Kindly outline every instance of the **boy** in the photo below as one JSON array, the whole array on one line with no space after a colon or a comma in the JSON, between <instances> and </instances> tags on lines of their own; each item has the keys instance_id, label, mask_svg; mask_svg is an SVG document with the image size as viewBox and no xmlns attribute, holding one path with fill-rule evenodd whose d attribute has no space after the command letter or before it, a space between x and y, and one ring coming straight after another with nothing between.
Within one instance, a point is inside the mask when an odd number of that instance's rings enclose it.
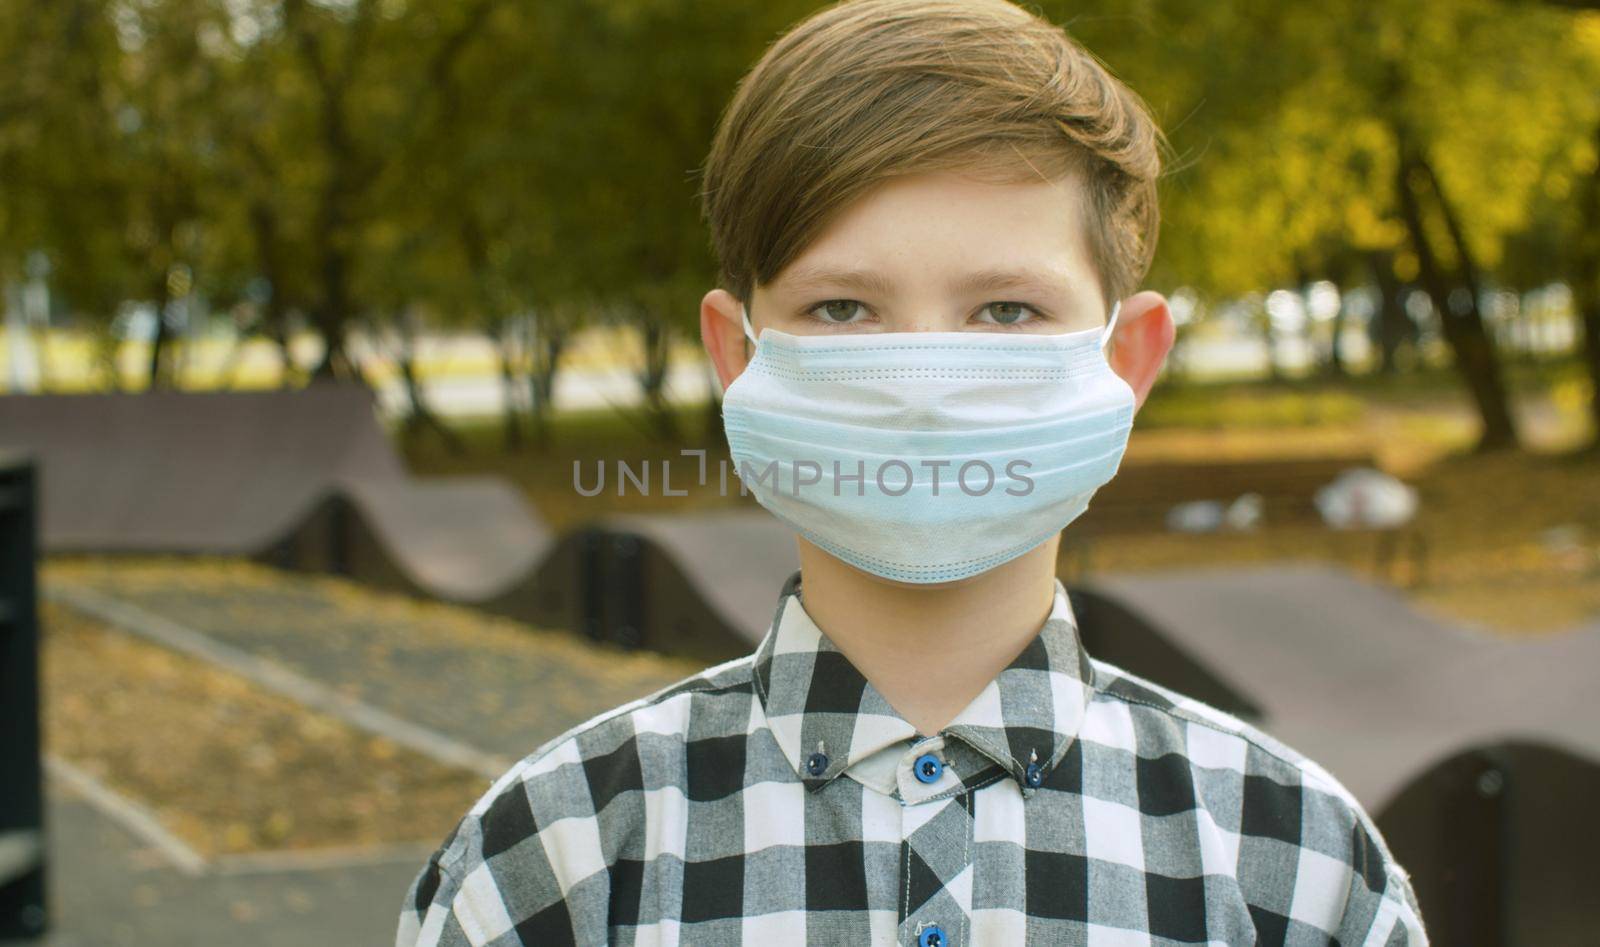
<instances>
[{"instance_id":1,"label":"boy","mask_svg":"<svg viewBox=\"0 0 1600 947\"><path fill-rule=\"evenodd\" d=\"M1137 98L1059 30L1003 0L858 0L819 11L777 41L742 83L723 118L704 171L704 204L723 272L701 306L702 339L725 387L724 418L742 483L798 533L801 569L781 592L772 626L756 651L590 720L540 747L492 786L418 875L403 906L397 945L666 943L975 944L1426 944L1410 882L1361 805L1324 769L1244 722L1087 656L1055 567L1059 533L1118 468L1130 426L1174 338L1164 298L1136 290L1156 245L1159 134Z\"/></svg>"}]
</instances>

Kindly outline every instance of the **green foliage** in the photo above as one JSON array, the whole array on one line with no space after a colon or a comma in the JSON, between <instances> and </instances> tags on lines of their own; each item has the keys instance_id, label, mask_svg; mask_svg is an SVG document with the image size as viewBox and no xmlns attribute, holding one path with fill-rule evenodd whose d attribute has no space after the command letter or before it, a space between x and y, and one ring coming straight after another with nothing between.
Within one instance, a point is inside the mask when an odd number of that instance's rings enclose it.
<instances>
[{"instance_id":1,"label":"green foliage","mask_svg":"<svg viewBox=\"0 0 1600 947\"><path fill-rule=\"evenodd\" d=\"M1539 4L1478 0L1402 0L1379 5L1353 0L1309 4L1170 5L1178 11L1157 34L1176 38L1172 56L1143 54L1158 72L1173 60L1196 64L1189 97L1178 97L1165 116L1185 165L1170 179L1163 198L1166 217L1157 281L1189 284L1216 296L1294 282L1308 274L1338 275L1340 256L1367 250L1396 251L1404 279L1415 274L1394 199L1396 124L1406 128L1433 163L1448 194L1464 209L1467 243L1480 265L1492 271L1503 264L1507 243L1543 223L1531 213L1548 195L1565 193L1594 168L1583 145L1600 119L1600 54L1593 37L1596 20Z\"/></svg>"},{"instance_id":2,"label":"green foliage","mask_svg":"<svg viewBox=\"0 0 1600 947\"><path fill-rule=\"evenodd\" d=\"M54 287L78 314L105 321L127 300L163 301L180 269L218 306L248 297L266 311L259 328L279 334L289 311L303 312L331 338L352 320L424 311L435 321L490 329L531 312L557 328L599 316L637 323L665 336L693 332L697 299L716 278L697 204L698 174L716 121L738 78L780 32L819 3L703 0L0 0L0 282L16 279L32 250L49 253ZM1149 102L1176 148L1163 189L1164 226L1152 284L1220 298L1326 275L1343 283L1364 251L1382 251L1408 279L1416 268L1394 202L1397 126L1413 134L1463 214L1467 247L1498 281L1525 288L1558 278L1563 237L1584 226L1569 198L1600 164L1600 15L1529 0L1299 0L1072 2L1029 4L1062 23Z\"/></svg>"}]
</instances>

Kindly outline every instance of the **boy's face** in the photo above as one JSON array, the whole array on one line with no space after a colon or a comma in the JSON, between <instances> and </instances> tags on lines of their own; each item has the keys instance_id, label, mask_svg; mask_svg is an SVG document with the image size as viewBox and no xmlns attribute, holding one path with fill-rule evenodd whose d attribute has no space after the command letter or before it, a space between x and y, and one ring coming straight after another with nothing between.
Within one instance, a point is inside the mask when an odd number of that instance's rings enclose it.
<instances>
[{"instance_id":1,"label":"boy's face","mask_svg":"<svg viewBox=\"0 0 1600 947\"><path fill-rule=\"evenodd\" d=\"M793 334L935 331L1063 333L1104 326L1114 300L1103 299L1083 236L1084 197L1077 181L989 184L955 172L941 171L904 176L885 183L846 208L772 283L756 287L747 303L755 331L772 328ZM1109 353L1112 367L1133 389L1141 406L1173 339L1173 325L1163 296L1146 290L1124 301ZM701 308L702 337L725 389L748 362L738 299L720 288L707 293Z\"/></svg>"}]
</instances>

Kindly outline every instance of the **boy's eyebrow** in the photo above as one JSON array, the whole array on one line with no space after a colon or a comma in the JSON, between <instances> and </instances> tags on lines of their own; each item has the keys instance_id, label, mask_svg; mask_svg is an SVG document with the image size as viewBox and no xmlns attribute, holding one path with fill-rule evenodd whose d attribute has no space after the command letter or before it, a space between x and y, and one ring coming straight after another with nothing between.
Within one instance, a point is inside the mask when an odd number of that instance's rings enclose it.
<instances>
[{"instance_id":1,"label":"boy's eyebrow","mask_svg":"<svg viewBox=\"0 0 1600 947\"><path fill-rule=\"evenodd\" d=\"M1021 288L1050 293L1065 293L1069 281L1050 272L1030 269L1012 270L1000 268L988 268L967 274L953 284L953 289L958 293L972 293Z\"/></svg>"},{"instance_id":2,"label":"boy's eyebrow","mask_svg":"<svg viewBox=\"0 0 1600 947\"><path fill-rule=\"evenodd\" d=\"M966 274L952 284L951 288L955 293L962 294L1020 288L1062 294L1067 288L1067 280L1047 272L1030 269L985 268ZM821 284L885 295L892 293L894 286L892 281L878 272L864 269L837 268L824 265L800 265L787 274L784 281L796 286Z\"/></svg>"},{"instance_id":3,"label":"boy's eyebrow","mask_svg":"<svg viewBox=\"0 0 1600 947\"><path fill-rule=\"evenodd\" d=\"M840 268L814 264L797 266L787 274L784 281L796 286L815 285L827 285L883 295L891 294L894 283L880 274L872 270Z\"/></svg>"}]
</instances>

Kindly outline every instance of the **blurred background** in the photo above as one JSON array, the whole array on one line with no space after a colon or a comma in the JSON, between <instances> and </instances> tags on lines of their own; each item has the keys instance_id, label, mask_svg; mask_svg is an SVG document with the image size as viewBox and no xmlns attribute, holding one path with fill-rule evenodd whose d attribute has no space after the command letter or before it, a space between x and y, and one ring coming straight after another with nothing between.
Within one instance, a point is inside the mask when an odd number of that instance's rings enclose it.
<instances>
[{"instance_id":1,"label":"blurred background","mask_svg":"<svg viewBox=\"0 0 1600 947\"><path fill-rule=\"evenodd\" d=\"M774 37L820 4L790 0L0 0L0 718L0 936L56 945L390 943L406 885L493 776L568 726L755 646L793 562L792 540L727 479L715 376L698 349L697 300L717 279L697 203L698 170L732 87ZM1246 717L1328 767L1373 813L1415 884L1436 944L1580 944L1600 923L1585 853L1600 848L1600 400L1600 3L1595 0L1037 2L1146 100L1175 147L1162 186L1163 227L1150 287L1170 297L1179 337L1115 479L1066 533L1061 562L1091 653Z\"/></svg>"}]
</instances>

